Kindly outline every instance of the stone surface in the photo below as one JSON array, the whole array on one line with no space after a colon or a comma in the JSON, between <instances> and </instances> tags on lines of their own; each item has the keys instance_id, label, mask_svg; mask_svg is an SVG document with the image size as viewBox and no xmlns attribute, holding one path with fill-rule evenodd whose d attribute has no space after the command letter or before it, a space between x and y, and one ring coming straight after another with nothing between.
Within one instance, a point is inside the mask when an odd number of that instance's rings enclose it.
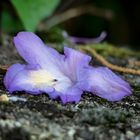
<instances>
[{"instance_id":1,"label":"stone surface","mask_svg":"<svg viewBox=\"0 0 140 140\"><path fill-rule=\"evenodd\" d=\"M78 104L74 104L70 103L63 106L60 101L56 101L50 100L48 96L44 94L36 96L30 95L24 92L15 93L16 96L26 98L27 102L19 101L0 102L0 140L94 140L92 139L99 140L140 140L140 76L126 74L122 76L130 83L133 88L133 95L122 100L118 102L109 102L105 100L95 96L86 93L82 96L81 100ZM23 62L11 45L6 47L0 47L0 53L1 51L0 60L0 64L8 65L17 62ZM4 73L2 72L0 76L0 95L4 94L8 94L3 85L3 79ZM115 59L110 60L115 63ZM117 63L119 62L117 59Z\"/></svg>"}]
</instances>

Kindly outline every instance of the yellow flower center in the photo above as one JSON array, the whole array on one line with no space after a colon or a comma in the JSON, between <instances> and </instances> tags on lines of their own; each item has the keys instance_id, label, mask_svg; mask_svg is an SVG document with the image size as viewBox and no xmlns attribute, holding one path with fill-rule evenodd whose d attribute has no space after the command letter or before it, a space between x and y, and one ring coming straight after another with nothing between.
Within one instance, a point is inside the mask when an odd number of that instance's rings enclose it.
<instances>
[{"instance_id":1,"label":"yellow flower center","mask_svg":"<svg viewBox=\"0 0 140 140\"><path fill-rule=\"evenodd\" d=\"M39 70L35 71L31 71L30 74L31 81L35 86L44 85L45 84L46 85L47 84L49 86L53 86L57 80L49 73L47 72L49 71L43 70Z\"/></svg>"}]
</instances>

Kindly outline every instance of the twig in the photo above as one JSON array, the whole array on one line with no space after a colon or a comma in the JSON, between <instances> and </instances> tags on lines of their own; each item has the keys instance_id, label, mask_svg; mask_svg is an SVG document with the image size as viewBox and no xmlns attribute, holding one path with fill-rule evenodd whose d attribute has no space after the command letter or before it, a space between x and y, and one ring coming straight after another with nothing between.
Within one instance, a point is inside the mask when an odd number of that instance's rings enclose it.
<instances>
[{"instance_id":1,"label":"twig","mask_svg":"<svg viewBox=\"0 0 140 140\"><path fill-rule=\"evenodd\" d=\"M120 72L127 73L131 74L140 75L140 70L133 69L119 66L112 64L106 60L93 49L89 47L84 47L86 48L82 48L82 49L91 53L91 55L92 53L94 57L104 65L113 70Z\"/></svg>"},{"instance_id":2,"label":"twig","mask_svg":"<svg viewBox=\"0 0 140 140\"><path fill-rule=\"evenodd\" d=\"M82 6L74 8L68 10L63 12L63 13L58 14L47 20L46 24L45 26L47 30L54 26L59 24L72 18L74 18L80 16L84 14L91 14L95 16L103 17L109 20L110 19L113 17L113 13L109 10L106 10L98 8L94 6L86 5L88 6ZM40 28L39 30L41 30Z\"/></svg>"},{"instance_id":3,"label":"twig","mask_svg":"<svg viewBox=\"0 0 140 140\"><path fill-rule=\"evenodd\" d=\"M81 47L78 49L85 52L86 51L87 51L92 54L95 58L105 66L113 70L120 72L127 73L131 74L140 75L140 70L138 70L130 68L123 67L112 64L109 62L99 54L92 48L88 47ZM9 66L7 65L0 65L0 70L4 70L6 72Z\"/></svg>"}]
</instances>

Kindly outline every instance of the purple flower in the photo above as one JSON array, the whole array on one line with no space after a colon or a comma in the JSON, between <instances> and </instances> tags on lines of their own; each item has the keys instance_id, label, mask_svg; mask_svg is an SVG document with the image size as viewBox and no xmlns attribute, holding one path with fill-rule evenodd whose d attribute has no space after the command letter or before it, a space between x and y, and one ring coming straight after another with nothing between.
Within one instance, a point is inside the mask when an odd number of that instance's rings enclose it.
<instances>
[{"instance_id":1,"label":"purple flower","mask_svg":"<svg viewBox=\"0 0 140 140\"><path fill-rule=\"evenodd\" d=\"M25 91L31 94L37 94L46 93L53 99L60 97L63 103L70 102L79 102L83 91L88 91L110 101L114 101L121 100L122 98L131 94L131 89L128 83L123 80L106 67L102 67L96 68L89 66L89 64L91 57L78 51L65 47L64 50L64 55L59 54L56 50L45 45L38 36L30 32L20 32L14 39L14 43L19 54L23 57L27 64L26 65L22 64L15 64L10 67L7 72L4 79L4 83L7 90L11 93L15 91Z\"/></svg>"},{"instance_id":2,"label":"purple flower","mask_svg":"<svg viewBox=\"0 0 140 140\"><path fill-rule=\"evenodd\" d=\"M106 38L107 34L106 32L102 32L99 37L95 38L86 38L84 37L85 38L81 37L69 36L65 38L68 38L72 43L79 44L87 44L98 43L102 41Z\"/></svg>"}]
</instances>

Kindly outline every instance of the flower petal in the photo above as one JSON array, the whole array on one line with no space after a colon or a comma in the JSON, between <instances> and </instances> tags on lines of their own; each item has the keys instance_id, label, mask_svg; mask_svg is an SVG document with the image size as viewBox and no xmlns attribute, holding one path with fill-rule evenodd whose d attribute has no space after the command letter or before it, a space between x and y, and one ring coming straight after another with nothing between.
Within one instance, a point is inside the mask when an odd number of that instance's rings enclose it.
<instances>
[{"instance_id":1,"label":"flower petal","mask_svg":"<svg viewBox=\"0 0 140 140\"><path fill-rule=\"evenodd\" d=\"M11 84L18 72L22 71L24 69L25 65L19 64L15 64L9 67L7 72L6 73L5 77L4 78L4 84L8 90L10 85Z\"/></svg>"},{"instance_id":2,"label":"flower petal","mask_svg":"<svg viewBox=\"0 0 140 140\"><path fill-rule=\"evenodd\" d=\"M41 69L37 66L39 65L25 65L15 64L9 68L5 76L5 85L6 87L9 91L11 93L15 91L25 91L28 93L35 94L39 94L43 92L49 94L49 96L53 99L57 98L59 96L67 94L67 90L72 86L72 83L69 78L64 75L61 73L59 72L58 74L57 72L53 75L44 69ZM78 100L77 98L73 99L73 100L77 101ZM72 100L72 97L69 99ZM63 97L64 99L64 96Z\"/></svg>"},{"instance_id":3,"label":"flower petal","mask_svg":"<svg viewBox=\"0 0 140 140\"><path fill-rule=\"evenodd\" d=\"M19 53L24 59L27 63L31 64L35 64L39 63L39 65L42 60L43 60L43 55L45 59L47 57L45 56L44 55L45 46L44 44L39 37L34 34L35 33L29 32L19 32L15 38L14 36L14 43ZM39 61L40 59L41 61Z\"/></svg>"},{"instance_id":4,"label":"flower petal","mask_svg":"<svg viewBox=\"0 0 140 140\"><path fill-rule=\"evenodd\" d=\"M65 93L61 94L60 93L60 97L61 99L64 104L68 102L73 102L78 103L80 100L81 96L83 92L83 91L78 88L79 87L73 86L69 88L68 88Z\"/></svg>"},{"instance_id":5,"label":"flower petal","mask_svg":"<svg viewBox=\"0 0 140 140\"><path fill-rule=\"evenodd\" d=\"M35 81L33 80L37 78L32 79L31 74L32 72L36 71L35 66L31 67L23 65L16 64L12 66L8 69L8 70L5 76L4 81L5 81L4 83L6 87L9 91L11 93L15 91L25 91L32 94L38 94L44 92L53 92L54 90L54 88L50 86L45 83L42 83L44 82L38 84L39 81ZM38 70L38 65L37 68ZM36 79L39 80L41 79ZM34 71L33 69L34 67Z\"/></svg>"},{"instance_id":6,"label":"flower petal","mask_svg":"<svg viewBox=\"0 0 140 140\"><path fill-rule=\"evenodd\" d=\"M91 57L87 55L73 49L65 47L64 49L65 59L64 65L63 68L63 72L70 78L71 78L72 81L77 81L77 74L80 70L80 68L87 67L91 59Z\"/></svg>"},{"instance_id":7,"label":"flower petal","mask_svg":"<svg viewBox=\"0 0 140 140\"><path fill-rule=\"evenodd\" d=\"M40 65L41 68L48 68L53 69L58 65L60 65L60 62L58 62L62 59L61 57L63 56L58 53L58 52L53 49L46 46L38 36L31 32L19 32L15 38L14 36L14 43L19 53L24 59L28 64L35 65L37 64Z\"/></svg>"},{"instance_id":8,"label":"flower petal","mask_svg":"<svg viewBox=\"0 0 140 140\"><path fill-rule=\"evenodd\" d=\"M60 92L56 91L56 90L52 92L48 92L48 96L49 95L51 99L55 99L59 97L60 97L61 100L64 104L69 102L73 102L78 103L80 100L81 96L83 92L83 91L79 89L79 88L75 86L70 86L72 87L67 88L65 92Z\"/></svg>"},{"instance_id":9,"label":"flower petal","mask_svg":"<svg viewBox=\"0 0 140 140\"><path fill-rule=\"evenodd\" d=\"M43 92L47 93L50 97L51 99L55 99L58 97L60 97L63 103L72 102L79 102L82 92L82 90L81 90L77 87L72 86L72 84L70 80L66 77L62 75L59 75L57 76L58 80L53 86L48 85L43 79L45 77L46 77L45 73L41 73L42 71L44 72L44 70L42 70L38 69L38 64L35 68L35 66L28 66L17 64L15 64L9 68L5 76L5 85L6 87L9 91L11 93L15 91L25 91L28 93L35 94L39 94ZM49 79L49 74L48 77Z\"/></svg>"},{"instance_id":10,"label":"flower petal","mask_svg":"<svg viewBox=\"0 0 140 140\"><path fill-rule=\"evenodd\" d=\"M112 71L105 67L93 68L90 67L90 68L83 71L84 75L82 82L81 82L82 84L80 85L83 90L86 90L91 92L96 95L106 99L110 101L117 101L122 99L123 97L128 96L131 94L131 89L130 85L114 73Z\"/></svg>"}]
</instances>

